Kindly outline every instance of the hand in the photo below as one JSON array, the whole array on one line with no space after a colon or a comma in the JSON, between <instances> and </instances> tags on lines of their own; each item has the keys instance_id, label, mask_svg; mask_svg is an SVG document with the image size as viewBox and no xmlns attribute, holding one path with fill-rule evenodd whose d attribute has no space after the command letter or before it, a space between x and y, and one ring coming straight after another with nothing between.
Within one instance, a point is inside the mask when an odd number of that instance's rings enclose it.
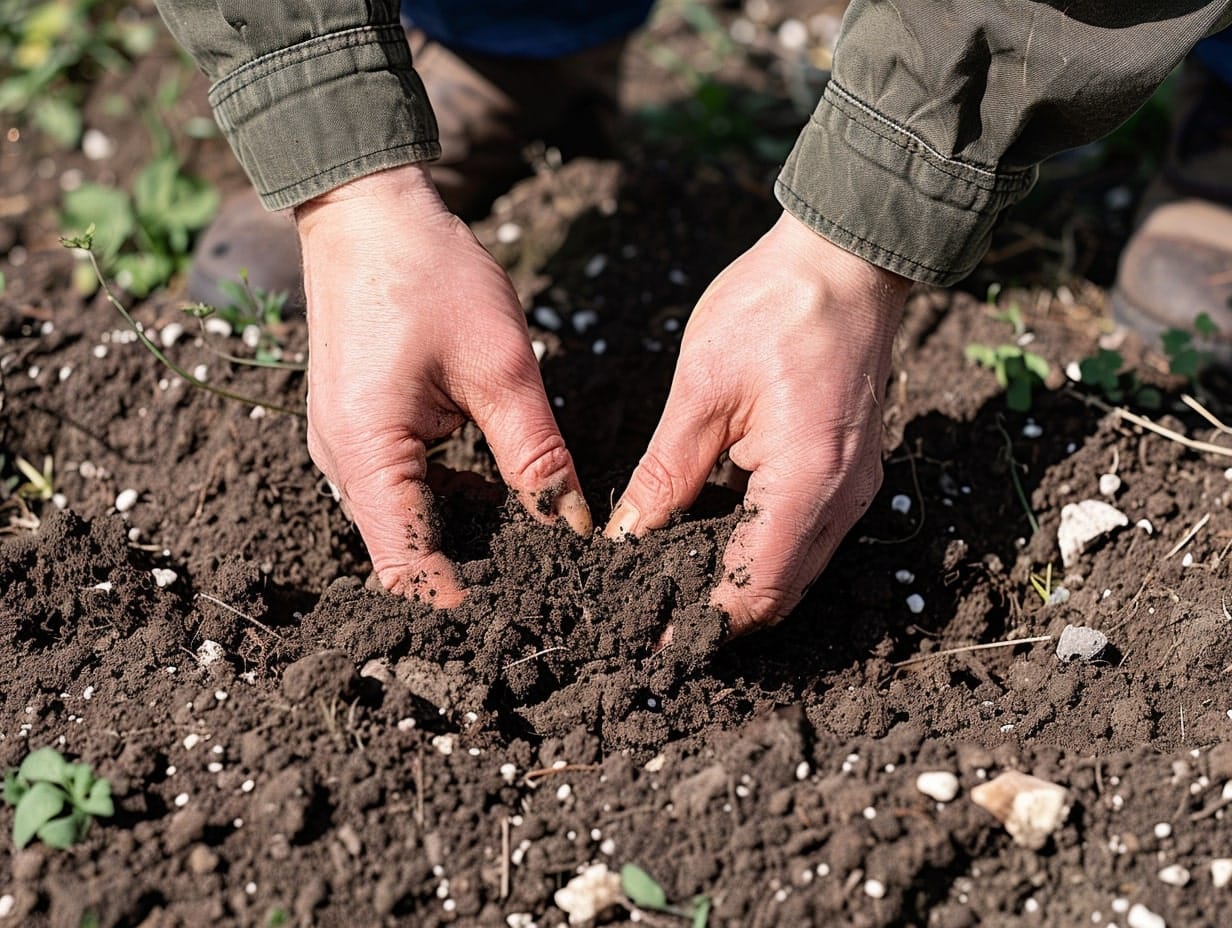
<instances>
[{"instance_id":1,"label":"hand","mask_svg":"<svg viewBox=\"0 0 1232 928\"><path fill-rule=\"evenodd\" d=\"M589 534L591 521L570 456L553 417L531 347L524 316L509 279L462 222L444 207L424 167L411 165L361 177L296 208L303 253L309 329L308 444L312 459L338 489L368 548L376 575L387 590L425 597L440 606L455 606L465 595L454 566L440 551L427 477L426 447L471 418L483 431L505 481L535 518L548 523L561 516L578 533Z\"/></svg>"},{"instance_id":2,"label":"hand","mask_svg":"<svg viewBox=\"0 0 1232 928\"><path fill-rule=\"evenodd\" d=\"M880 401L889 371L892 343L911 281L877 267L827 241L786 212L772 229L717 277L698 302L685 331L680 356L664 414L604 533L611 537L643 533L666 524L673 511L686 509L696 498L719 455L726 449L735 465L751 473L746 496L747 517L735 528L724 555L724 576L712 593L711 604L729 614L733 636L785 617L824 568L839 543L868 506L882 482Z\"/></svg>"}]
</instances>

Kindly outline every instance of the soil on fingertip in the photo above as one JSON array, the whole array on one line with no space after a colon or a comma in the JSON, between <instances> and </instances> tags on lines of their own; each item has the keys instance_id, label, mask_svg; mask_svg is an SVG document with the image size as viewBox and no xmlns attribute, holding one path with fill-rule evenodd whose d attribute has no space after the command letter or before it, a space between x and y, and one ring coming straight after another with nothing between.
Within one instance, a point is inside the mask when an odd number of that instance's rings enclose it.
<instances>
[{"instance_id":1,"label":"soil on fingertip","mask_svg":"<svg viewBox=\"0 0 1232 928\"><path fill-rule=\"evenodd\" d=\"M55 245L56 174L99 167L22 144L0 148L0 201L19 192L31 201L0 253L0 438L5 452L36 462L51 454L64 504L5 501L0 558L0 770L45 744L86 760L111 781L118 811L64 853L0 839L0 926L567 925L554 894L589 863L645 867L675 903L709 896L712 926L924 926L1124 924L1126 907L1139 904L1178 926L1232 924L1232 896L1211 879L1228 856L1226 784L1232 780L1232 619L1227 614L1232 488L1223 458L1200 454L1102 412L1061 371L1109 343L1165 393L1160 422L1198 438L1226 442L1180 398L1160 359L1109 321L1101 289L1074 278L1004 293L1054 374L1027 414L1010 412L993 374L967 362L965 346L1021 340L990 306L962 291L917 290L909 303L884 404L885 485L804 601L783 624L723 646L724 620L707 605L740 509L739 474L723 465L696 505L663 530L621 544L542 525L506 498L480 434L467 426L432 454L442 542L470 589L462 606L441 611L371 589L365 550L307 455L304 421L233 404L180 383L125 337L113 309L71 289L72 256ZM511 273L543 351L543 379L596 520L602 526L659 420L689 310L708 282L779 214L768 192L774 166L751 160L689 162L679 152L637 139L624 162L579 160L542 170L501 199L475 231ZM1072 811L1039 852L1018 846L969 793L1004 770L1022 770L1066 786ZM208 365L210 381L287 406L303 405L300 374L229 367L191 336L171 348L185 366ZM1129 518L1064 569L1055 540L1064 505L1104 497ZM1106 632L1116 660L1061 664L1048 641L1072 623ZM133 305L148 332L181 318L174 290ZM958 797L942 804L916 789L918 774L942 769L959 778ZM1197 393L1213 414L1232 422L1224 381ZM1046 605L1030 583L1048 569L1067 594ZM697 51L671 19L653 37ZM306 348L303 317L291 317L286 351ZM1121 477L1115 498L1099 496L1100 474ZM629 907L614 907L597 924L629 924ZM116 512L118 493L139 491L133 508ZM191 153L200 163L221 156L217 144ZM1175 863L1188 881L1159 879Z\"/></svg>"}]
</instances>

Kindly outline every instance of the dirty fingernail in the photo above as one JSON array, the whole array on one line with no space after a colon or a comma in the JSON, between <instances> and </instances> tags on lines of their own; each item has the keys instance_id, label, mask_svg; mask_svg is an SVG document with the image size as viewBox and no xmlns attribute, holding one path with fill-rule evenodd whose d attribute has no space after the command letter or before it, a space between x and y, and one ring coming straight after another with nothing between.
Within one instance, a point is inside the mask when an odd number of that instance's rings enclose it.
<instances>
[{"instance_id":1,"label":"dirty fingernail","mask_svg":"<svg viewBox=\"0 0 1232 928\"><path fill-rule=\"evenodd\" d=\"M622 500L613 512L604 532L606 537L617 540L626 535L635 535L637 530L640 517L638 509L628 502Z\"/></svg>"},{"instance_id":2,"label":"dirty fingernail","mask_svg":"<svg viewBox=\"0 0 1232 928\"><path fill-rule=\"evenodd\" d=\"M593 522L589 508L580 492L574 490L564 494L557 498L554 508L557 515L562 518L576 533L584 537L590 535L593 529Z\"/></svg>"}]
</instances>

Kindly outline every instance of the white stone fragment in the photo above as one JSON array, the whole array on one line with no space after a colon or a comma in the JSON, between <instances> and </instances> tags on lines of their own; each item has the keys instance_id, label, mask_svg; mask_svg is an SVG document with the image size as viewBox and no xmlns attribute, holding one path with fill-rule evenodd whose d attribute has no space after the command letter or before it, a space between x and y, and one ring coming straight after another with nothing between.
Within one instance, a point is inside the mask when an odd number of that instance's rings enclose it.
<instances>
[{"instance_id":1,"label":"white stone fragment","mask_svg":"<svg viewBox=\"0 0 1232 928\"><path fill-rule=\"evenodd\" d=\"M68 500L66 495L62 493L53 493L52 499L53 505L55 505L57 509L62 510L66 508L68 504Z\"/></svg>"},{"instance_id":2,"label":"white stone fragment","mask_svg":"<svg viewBox=\"0 0 1232 928\"><path fill-rule=\"evenodd\" d=\"M9 894L0 895L0 919L7 918L11 913L15 906L15 899L13 895Z\"/></svg>"},{"instance_id":3,"label":"white stone fragment","mask_svg":"<svg viewBox=\"0 0 1232 928\"><path fill-rule=\"evenodd\" d=\"M621 883L619 875L609 870L605 863L596 863L586 867L554 895L555 905L568 915L570 925L589 923L606 910L619 902L621 898Z\"/></svg>"},{"instance_id":4,"label":"white stone fragment","mask_svg":"<svg viewBox=\"0 0 1232 928\"><path fill-rule=\"evenodd\" d=\"M923 610L925 606L925 602L922 596L918 594L912 594L906 598L907 608L914 614L920 614Z\"/></svg>"},{"instance_id":5,"label":"white stone fragment","mask_svg":"<svg viewBox=\"0 0 1232 928\"><path fill-rule=\"evenodd\" d=\"M232 325L226 320L216 316L212 316L205 320L203 324L205 331L210 334L217 335L221 337L228 337L233 333Z\"/></svg>"},{"instance_id":6,"label":"white stone fragment","mask_svg":"<svg viewBox=\"0 0 1232 928\"><path fill-rule=\"evenodd\" d=\"M1116 508L1100 500L1089 499L1075 504L1071 503L1063 507L1058 532L1058 541L1064 566L1068 568L1074 564L1081 553L1089 543L1121 527L1128 525L1128 517Z\"/></svg>"},{"instance_id":7,"label":"white stone fragment","mask_svg":"<svg viewBox=\"0 0 1232 928\"><path fill-rule=\"evenodd\" d=\"M971 790L971 800L989 812L1001 822L1018 845L1034 850L1042 848L1052 833L1064 822L1070 811L1067 791L1064 787L1018 771L1009 771L988 782L977 786Z\"/></svg>"},{"instance_id":8,"label":"white stone fragment","mask_svg":"<svg viewBox=\"0 0 1232 928\"><path fill-rule=\"evenodd\" d=\"M129 488L121 491L116 498L114 504L116 510L121 513L127 512L135 506L139 498L139 494L137 490Z\"/></svg>"},{"instance_id":9,"label":"white stone fragment","mask_svg":"<svg viewBox=\"0 0 1232 928\"><path fill-rule=\"evenodd\" d=\"M183 740L183 745L186 750L190 750L200 743L201 739L199 734L194 733L189 733Z\"/></svg>"},{"instance_id":10,"label":"white stone fragment","mask_svg":"<svg viewBox=\"0 0 1232 928\"><path fill-rule=\"evenodd\" d=\"M151 572L156 584L160 588L164 588L178 580L178 575L174 570L167 568L153 568Z\"/></svg>"},{"instance_id":11,"label":"white stone fragment","mask_svg":"<svg viewBox=\"0 0 1232 928\"><path fill-rule=\"evenodd\" d=\"M664 754L660 753L655 756L644 765L644 769L648 772L655 773L660 772L663 768L666 762L666 758Z\"/></svg>"},{"instance_id":12,"label":"white stone fragment","mask_svg":"<svg viewBox=\"0 0 1232 928\"><path fill-rule=\"evenodd\" d=\"M1182 560L1182 567L1188 568L1194 563L1194 559L1192 553L1186 553Z\"/></svg>"},{"instance_id":13,"label":"white stone fragment","mask_svg":"<svg viewBox=\"0 0 1232 928\"><path fill-rule=\"evenodd\" d=\"M189 795L186 793L181 793L176 796L174 800L175 806L182 807L188 804L189 800Z\"/></svg>"},{"instance_id":14,"label":"white stone fragment","mask_svg":"<svg viewBox=\"0 0 1232 928\"><path fill-rule=\"evenodd\" d=\"M1153 831L1156 838L1162 840L1171 836L1172 832L1172 827L1170 823L1164 822L1160 822L1155 825Z\"/></svg>"},{"instance_id":15,"label":"white stone fragment","mask_svg":"<svg viewBox=\"0 0 1232 928\"><path fill-rule=\"evenodd\" d=\"M1218 889L1225 888L1232 880L1232 858L1217 858L1212 860L1210 866L1212 883L1214 887Z\"/></svg>"},{"instance_id":16,"label":"white stone fragment","mask_svg":"<svg viewBox=\"0 0 1232 928\"><path fill-rule=\"evenodd\" d=\"M882 899L886 894L886 886L882 881L875 879L869 879L864 882L863 890L868 897L875 899Z\"/></svg>"},{"instance_id":17,"label":"white stone fragment","mask_svg":"<svg viewBox=\"0 0 1232 928\"><path fill-rule=\"evenodd\" d=\"M199 663L203 667L207 667L222 659L224 655L224 650L221 644L216 641L209 639L204 639L196 651L196 657Z\"/></svg>"},{"instance_id":18,"label":"white stone fragment","mask_svg":"<svg viewBox=\"0 0 1232 928\"><path fill-rule=\"evenodd\" d=\"M508 784L511 784L515 781L517 773L517 768L515 764L506 762L500 766L499 771L501 778Z\"/></svg>"},{"instance_id":19,"label":"white stone fragment","mask_svg":"<svg viewBox=\"0 0 1232 928\"><path fill-rule=\"evenodd\" d=\"M804 48L808 39L808 30L804 23L794 18L788 18L780 25L777 33L780 44L787 50L796 51Z\"/></svg>"},{"instance_id":20,"label":"white stone fragment","mask_svg":"<svg viewBox=\"0 0 1232 928\"><path fill-rule=\"evenodd\" d=\"M908 514L912 506L912 501L910 497L904 494L896 494L891 500L891 507L893 511L902 514Z\"/></svg>"},{"instance_id":21,"label":"white stone fragment","mask_svg":"<svg viewBox=\"0 0 1232 928\"><path fill-rule=\"evenodd\" d=\"M592 310L587 309L575 312L572 317L572 324L575 331L581 335L598 323L599 319L598 314Z\"/></svg>"},{"instance_id":22,"label":"white stone fragment","mask_svg":"<svg viewBox=\"0 0 1232 928\"><path fill-rule=\"evenodd\" d=\"M534 339L531 343L532 350L535 356L537 362L542 362L547 352L547 346L542 340Z\"/></svg>"},{"instance_id":23,"label":"white stone fragment","mask_svg":"<svg viewBox=\"0 0 1232 928\"><path fill-rule=\"evenodd\" d=\"M1232 780L1228 780L1224 785L1222 789L1221 798L1225 801L1232 801Z\"/></svg>"},{"instance_id":24,"label":"white stone fragment","mask_svg":"<svg viewBox=\"0 0 1232 928\"><path fill-rule=\"evenodd\" d=\"M798 763L795 772L796 781L804 781L809 777L811 770L807 761L802 761Z\"/></svg>"},{"instance_id":25,"label":"white stone fragment","mask_svg":"<svg viewBox=\"0 0 1232 928\"><path fill-rule=\"evenodd\" d=\"M454 739L452 735L447 734L439 735L433 737L432 742L433 747L441 754L447 756L452 755L454 748Z\"/></svg>"},{"instance_id":26,"label":"white stone fragment","mask_svg":"<svg viewBox=\"0 0 1232 928\"><path fill-rule=\"evenodd\" d=\"M959 782L956 776L948 771L928 771L919 774L916 780L916 787L918 791L938 802L948 802L954 799L959 790Z\"/></svg>"},{"instance_id":27,"label":"white stone fragment","mask_svg":"<svg viewBox=\"0 0 1232 928\"><path fill-rule=\"evenodd\" d=\"M535 323L541 327L550 331L557 331L563 326L563 321L560 315L554 308L547 306L537 306L532 312L532 317Z\"/></svg>"},{"instance_id":28,"label":"white stone fragment","mask_svg":"<svg viewBox=\"0 0 1232 928\"><path fill-rule=\"evenodd\" d=\"M83 133L81 145L83 153L88 160L95 161L105 160L114 153L115 145L112 139L98 129L90 128Z\"/></svg>"},{"instance_id":29,"label":"white stone fragment","mask_svg":"<svg viewBox=\"0 0 1232 928\"><path fill-rule=\"evenodd\" d=\"M194 379L201 382L205 382L208 378L208 366L205 364L199 364L194 367L192 374Z\"/></svg>"},{"instance_id":30,"label":"white stone fragment","mask_svg":"<svg viewBox=\"0 0 1232 928\"><path fill-rule=\"evenodd\" d=\"M1144 531L1148 535L1152 535L1154 531L1154 527L1150 520L1146 518L1142 518L1136 523L1136 527Z\"/></svg>"},{"instance_id":31,"label":"white stone fragment","mask_svg":"<svg viewBox=\"0 0 1232 928\"><path fill-rule=\"evenodd\" d=\"M496 233L497 241L503 244L512 244L518 241L522 236L522 228L517 224L513 222L505 222L497 228Z\"/></svg>"},{"instance_id":32,"label":"white stone fragment","mask_svg":"<svg viewBox=\"0 0 1232 928\"><path fill-rule=\"evenodd\" d=\"M534 924L534 916L530 913L511 913L505 917L508 928L531 928Z\"/></svg>"},{"instance_id":33,"label":"white stone fragment","mask_svg":"<svg viewBox=\"0 0 1232 928\"><path fill-rule=\"evenodd\" d=\"M566 783L561 785L556 792L556 798L562 802L568 799L572 794L572 789L570 785Z\"/></svg>"},{"instance_id":34,"label":"white stone fragment","mask_svg":"<svg viewBox=\"0 0 1232 928\"><path fill-rule=\"evenodd\" d=\"M1108 637L1102 632L1088 627L1069 624L1061 633L1055 650L1059 661L1068 662L1076 660L1091 661L1100 655L1108 645Z\"/></svg>"},{"instance_id":35,"label":"white stone fragment","mask_svg":"<svg viewBox=\"0 0 1232 928\"><path fill-rule=\"evenodd\" d=\"M909 570L901 569L895 572L895 577L896 581L902 584L909 584L915 581L915 574Z\"/></svg>"},{"instance_id":36,"label":"white stone fragment","mask_svg":"<svg viewBox=\"0 0 1232 928\"><path fill-rule=\"evenodd\" d=\"M1110 473L1100 475L1098 483L1098 488L1101 495L1113 498L1122 486L1122 480L1118 475Z\"/></svg>"},{"instance_id":37,"label":"white stone fragment","mask_svg":"<svg viewBox=\"0 0 1232 928\"><path fill-rule=\"evenodd\" d=\"M1176 886L1185 886L1190 880L1190 874L1188 870L1179 864L1172 864L1161 869L1158 873L1158 878L1163 882L1169 885Z\"/></svg>"},{"instance_id":38,"label":"white stone fragment","mask_svg":"<svg viewBox=\"0 0 1232 928\"><path fill-rule=\"evenodd\" d=\"M184 326L178 322L171 322L162 328L159 334L159 340L163 348L172 348L176 343L184 334Z\"/></svg>"},{"instance_id":39,"label":"white stone fragment","mask_svg":"<svg viewBox=\"0 0 1232 928\"><path fill-rule=\"evenodd\" d=\"M1167 928L1164 918L1150 910L1140 903L1136 903L1130 909L1127 916L1127 923L1130 928Z\"/></svg>"},{"instance_id":40,"label":"white stone fragment","mask_svg":"<svg viewBox=\"0 0 1232 928\"><path fill-rule=\"evenodd\" d=\"M1043 430L1041 426L1034 422L1027 422L1022 429L1022 435L1027 438L1032 439L1038 438L1042 436Z\"/></svg>"},{"instance_id":41,"label":"white stone fragment","mask_svg":"<svg viewBox=\"0 0 1232 928\"><path fill-rule=\"evenodd\" d=\"M602 254L597 254L590 259L584 267L584 273L587 278L595 278L602 274L606 267L608 260L606 255Z\"/></svg>"}]
</instances>

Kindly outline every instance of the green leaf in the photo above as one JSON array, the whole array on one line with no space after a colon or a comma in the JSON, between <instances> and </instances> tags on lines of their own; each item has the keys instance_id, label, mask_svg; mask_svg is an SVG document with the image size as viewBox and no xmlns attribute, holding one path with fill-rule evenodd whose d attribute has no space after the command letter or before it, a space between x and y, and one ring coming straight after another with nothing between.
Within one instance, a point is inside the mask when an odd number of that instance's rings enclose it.
<instances>
[{"instance_id":1,"label":"green leaf","mask_svg":"<svg viewBox=\"0 0 1232 928\"><path fill-rule=\"evenodd\" d=\"M32 752L23 761L18 771L18 777L29 783L40 781L58 784L63 783L69 772L69 766L59 751L49 746Z\"/></svg>"},{"instance_id":2,"label":"green leaf","mask_svg":"<svg viewBox=\"0 0 1232 928\"><path fill-rule=\"evenodd\" d=\"M1136 403L1143 408L1153 410L1157 410L1161 408L1163 400L1162 394L1158 389L1151 387L1143 387L1137 391L1134 398Z\"/></svg>"},{"instance_id":3,"label":"green leaf","mask_svg":"<svg viewBox=\"0 0 1232 928\"><path fill-rule=\"evenodd\" d=\"M981 344L971 344L965 347L964 354L967 360L990 368L995 366L997 362L997 353L995 349L990 346Z\"/></svg>"},{"instance_id":4,"label":"green leaf","mask_svg":"<svg viewBox=\"0 0 1232 928\"><path fill-rule=\"evenodd\" d=\"M136 229L136 221L128 195L118 188L92 183L84 183L79 187L65 194L63 222L70 231L81 231L92 225L96 226L93 245L105 262L110 261Z\"/></svg>"},{"instance_id":5,"label":"green leaf","mask_svg":"<svg viewBox=\"0 0 1232 928\"><path fill-rule=\"evenodd\" d=\"M83 837L90 821L87 817L81 815L73 814L49 821L37 830L38 839L50 847L62 850L72 846Z\"/></svg>"},{"instance_id":6,"label":"green leaf","mask_svg":"<svg viewBox=\"0 0 1232 928\"><path fill-rule=\"evenodd\" d=\"M28 789L27 786L20 782L15 771L10 771L5 778L3 790L3 797L5 802L9 805L16 806Z\"/></svg>"},{"instance_id":7,"label":"green leaf","mask_svg":"<svg viewBox=\"0 0 1232 928\"><path fill-rule=\"evenodd\" d=\"M1173 357L1190 346L1192 338L1189 332L1176 328L1169 328L1162 333L1160 337L1165 353Z\"/></svg>"},{"instance_id":8,"label":"green leaf","mask_svg":"<svg viewBox=\"0 0 1232 928\"><path fill-rule=\"evenodd\" d=\"M1039 378L1040 381L1044 381L1049 375L1050 367L1046 359L1039 355L1031 352L1024 352L1022 356L1025 366L1029 372Z\"/></svg>"},{"instance_id":9,"label":"green leaf","mask_svg":"<svg viewBox=\"0 0 1232 928\"><path fill-rule=\"evenodd\" d=\"M1031 407L1031 382L1024 377L1014 377L1009 382L1006 389L1006 398L1007 406L1012 410L1018 412L1028 412Z\"/></svg>"},{"instance_id":10,"label":"green leaf","mask_svg":"<svg viewBox=\"0 0 1232 928\"><path fill-rule=\"evenodd\" d=\"M143 297L164 284L172 277L175 271L175 265L172 259L165 255L146 253L120 255L113 263L117 285L137 297Z\"/></svg>"},{"instance_id":11,"label":"green leaf","mask_svg":"<svg viewBox=\"0 0 1232 928\"><path fill-rule=\"evenodd\" d=\"M62 148L69 149L75 147L81 136L83 128L81 112L77 106L62 97L47 96L37 101L30 113L31 121Z\"/></svg>"},{"instance_id":12,"label":"green leaf","mask_svg":"<svg viewBox=\"0 0 1232 928\"><path fill-rule=\"evenodd\" d=\"M665 890L643 869L635 864L625 863L621 870L621 884L623 893L636 905L647 909L662 910L668 905Z\"/></svg>"},{"instance_id":13,"label":"green leaf","mask_svg":"<svg viewBox=\"0 0 1232 928\"><path fill-rule=\"evenodd\" d=\"M1194 328L1197 333L1207 338L1214 338L1218 333L1218 328L1212 320L1208 313L1204 312L1198 315L1194 321Z\"/></svg>"},{"instance_id":14,"label":"green leaf","mask_svg":"<svg viewBox=\"0 0 1232 928\"><path fill-rule=\"evenodd\" d=\"M139 171L133 181L133 200L137 215L141 220L157 225L165 225L169 217L176 179L180 168L180 162L172 155L164 155L153 160Z\"/></svg>"},{"instance_id":15,"label":"green leaf","mask_svg":"<svg viewBox=\"0 0 1232 928\"><path fill-rule=\"evenodd\" d=\"M76 802L83 799L88 795L91 783L93 779L90 765L85 763L67 763L66 768L65 783L68 787L71 798Z\"/></svg>"},{"instance_id":16,"label":"green leaf","mask_svg":"<svg viewBox=\"0 0 1232 928\"><path fill-rule=\"evenodd\" d=\"M93 782L87 795L76 803L78 809L94 817L111 817L114 813L114 805L111 793L111 783L105 779L98 779Z\"/></svg>"},{"instance_id":17,"label":"green leaf","mask_svg":"<svg viewBox=\"0 0 1232 928\"><path fill-rule=\"evenodd\" d=\"M13 826L13 840L18 849L24 848L45 825L62 811L67 797L61 788L46 782L36 782L23 796L16 809Z\"/></svg>"},{"instance_id":18,"label":"green leaf","mask_svg":"<svg viewBox=\"0 0 1232 928\"><path fill-rule=\"evenodd\" d=\"M692 928L707 928L711 907L711 901L708 896L701 895L694 898L693 902L692 919Z\"/></svg>"}]
</instances>

